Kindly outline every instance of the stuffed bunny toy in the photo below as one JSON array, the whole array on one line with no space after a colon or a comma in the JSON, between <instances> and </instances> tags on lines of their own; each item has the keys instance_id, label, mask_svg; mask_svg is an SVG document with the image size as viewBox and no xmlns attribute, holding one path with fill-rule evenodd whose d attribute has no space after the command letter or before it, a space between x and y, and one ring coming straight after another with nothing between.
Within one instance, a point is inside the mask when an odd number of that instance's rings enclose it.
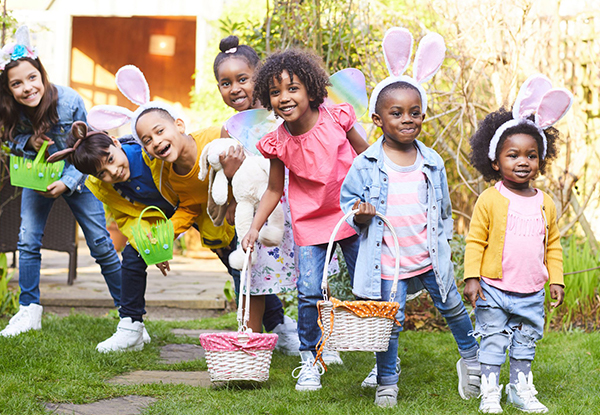
<instances>
[{"instance_id":1,"label":"stuffed bunny toy","mask_svg":"<svg viewBox=\"0 0 600 415\"><path fill-rule=\"evenodd\" d=\"M413 38L410 32L406 28L394 27L387 30L382 43L385 61L390 76L379 83L373 90L369 104L369 118L374 114L378 96L385 87L399 81L406 82L414 86L420 93L422 104L421 112L426 114L427 106L427 97L426 92L422 84L430 80L440 68L444 60L446 49L442 36L433 32L427 34L421 40L414 59L413 70L414 77L410 77L404 74L411 61Z\"/></svg>"},{"instance_id":2,"label":"stuffed bunny toy","mask_svg":"<svg viewBox=\"0 0 600 415\"><path fill-rule=\"evenodd\" d=\"M235 214L235 226L240 241L250 229L253 218L261 198L267 187L270 165L269 161L259 156L248 155L231 180L233 195L237 203ZM228 191L228 181L222 169L219 159L219 155L228 151L230 147L236 147L240 145L236 140L229 138L221 138L212 141L205 146L200 157L200 165L199 180L205 180L211 166L209 177L209 192L217 205L223 206L227 205ZM284 215L282 207L280 202L269 217L267 224L261 230L259 236L259 242L266 246L276 246L281 243L284 232ZM240 245L238 248L230 254L229 263L234 269L242 269L245 255ZM212 216L214 226L221 226L223 218L216 219ZM256 253L252 253L252 261L256 260ZM208 206L209 213L213 210Z\"/></svg>"}]
</instances>

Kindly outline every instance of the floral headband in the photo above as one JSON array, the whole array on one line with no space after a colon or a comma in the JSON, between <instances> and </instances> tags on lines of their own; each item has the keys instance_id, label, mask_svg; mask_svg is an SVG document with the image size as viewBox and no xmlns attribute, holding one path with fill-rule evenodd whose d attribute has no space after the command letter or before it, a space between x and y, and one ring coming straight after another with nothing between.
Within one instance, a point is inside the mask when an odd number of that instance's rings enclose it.
<instances>
[{"instance_id":1,"label":"floral headband","mask_svg":"<svg viewBox=\"0 0 600 415\"><path fill-rule=\"evenodd\" d=\"M30 42L29 30L27 26L22 26L17 29L15 36L16 42L14 43L5 45L0 51L0 72L4 71L6 65L21 58L27 57L33 59L37 59L37 53L31 45Z\"/></svg>"},{"instance_id":2,"label":"floral headband","mask_svg":"<svg viewBox=\"0 0 600 415\"><path fill-rule=\"evenodd\" d=\"M427 96L422 84L430 80L437 72L443 63L446 49L444 41L441 35L432 32L423 37L420 42L414 60L413 71L414 77L403 75L410 63L413 41L411 33L406 28L394 27L387 30L382 42L382 46L385 60L390 76L377 84L372 93L369 105L369 116L371 117L375 112L378 96L385 87L397 82L407 82L418 90L421 97L423 114L427 109Z\"/></svg>"},{"instance_id":3,"label":"floral headband","mask_svg":"<svg viewBox=\"0 0 600 415\"><path fill-rule=\"evenodd\" d=\"M58 151L54 153L48 157L47 162L53 163L62 160L66 159L70 154L74 153L82 142L84 140L94 135L106 135L106 133L99 131L92 130L88 130L88 127L85 122L79 121L75 121L72 126L71 130L69 134L77 139L73 147L68 148Z\"/></svg>"},{"instance_id":4,"label":"floral headband","mask_svg":"<svg viewBox=\"0 0 600 415\"><path fill-rule=\"evenodd\" d=\"M513 119L506 122L498 128L491 139L488 154L488 158L492 161L496 161L496 151L501 137L507 129L514 127L521 124L529 124L536 128L542 138L543 144L543 150L541 155L541 159L545 158L547 150L547 140L544 130L552 126L564 116L571 107L573 100L573 95L567 90L563 88L553 88L550 80L545 76L541 74L534 74L527 79L520 89L513 107ZM534 114L534 122L527 118Z\"/></svg>"}]
</instances>

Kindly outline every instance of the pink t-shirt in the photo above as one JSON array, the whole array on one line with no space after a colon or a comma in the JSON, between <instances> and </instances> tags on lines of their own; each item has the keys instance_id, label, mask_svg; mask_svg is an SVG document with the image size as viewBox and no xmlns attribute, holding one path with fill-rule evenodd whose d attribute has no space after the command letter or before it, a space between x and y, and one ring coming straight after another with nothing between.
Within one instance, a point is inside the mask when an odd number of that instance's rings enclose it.
<instances>
[{"instance_id":1,"label":"pink t-shirt","mask_svg":"<svg viewBox=\"0 0 600 415\"><path fill-rule=\"evenodd\" d=\"M544 263L544 257L545 247L544 243L546 226L541 210L543 203L543 193L539 191L532 197L525 197L514 193L498 182L495 186L498 191L509 200L509 204L502 262L502 279L494 279L483 277L486 283L501 290L525 294L537 292L542 289L549 277L547 268Z\"/></svg>"},{"instance_id":2,"label":"pink t-shirt","mask_svg":"<svg viewBox=\"0 0 600 415\"><path fill-rule=\"evenodd\" d=\"M294 136L289 133L284 123L276 130L268 134L257 143L256 148L268 159L277 158L282 161L289 170L289 201L295 242L301 246L317 245L328 242L334 227L343 215L340 206L340 192L342 183L346 176L356 155L356 153L345 135L353 126L357 119L352 106L346 103L329 107L320 106L318 120L314 127L305 134ZM337 233L336 241L355 235L354 230L345 223Z\"/></svg>"}]
</instances>

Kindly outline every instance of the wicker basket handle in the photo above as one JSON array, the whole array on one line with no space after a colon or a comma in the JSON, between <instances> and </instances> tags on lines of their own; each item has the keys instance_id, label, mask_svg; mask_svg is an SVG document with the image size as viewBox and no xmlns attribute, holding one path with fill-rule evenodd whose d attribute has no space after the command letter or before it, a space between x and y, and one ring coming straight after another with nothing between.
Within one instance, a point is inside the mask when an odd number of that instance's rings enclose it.
<instances>
[{"instance_id":1,"label":"wicker basket handle","mask_svg":"<svg viewBox=\"0 0 600 415\"><path fill-rule=\"evenodd\" d=\"M332 232L328 245L321 287L322 289L324 300L328 301L327 291L328 269L328 260L331 256L335 240L336 235L340 228L346 221L351 216L358 212L357 208L346 213L340 220ZM392 287L389 301L393 303L396 294L399 275L400 261L400 250L398 240L398 238L392 225L386 217L377 211L376 216L380 218L389 229L394 239L395 251L396 253L395 258L394 281Z\"/></svg>"},{"instance_id":2,"label":"wicker basket handle","mask_svg":"<svg viewBox=\"0 0 600 415\"><path fill-rule=\"evenodd\" d=\"M252 252L251 249L247 249L243 265L240 276L240 284L237 315L238 327L238 332L246 332L248 329L247 325L249 320L250 299L251 265L250 257ZM245 287L247 292L245 296L246 300L245 303L245 307L243 307L244 289Z\"/></svg>"}]
</instances>

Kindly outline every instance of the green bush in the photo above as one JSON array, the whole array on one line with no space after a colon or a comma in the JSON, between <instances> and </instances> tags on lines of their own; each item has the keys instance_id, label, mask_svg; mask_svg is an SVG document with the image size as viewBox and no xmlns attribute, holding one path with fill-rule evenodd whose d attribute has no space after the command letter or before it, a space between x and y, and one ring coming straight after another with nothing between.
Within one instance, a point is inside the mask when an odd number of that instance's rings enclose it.
<instances>
[{"instance_id":1,"label":"green bush","mask_svg":"<svg viewBox=\"0 0 600 415\"><path fill-rule=\"evenodd\" d=\"M19 305L18 301L20 292L19 288L15 293L11 290L8 284L14 274L14 269L9 275L8 270L8 263L6 253L0 253L0 316L15 314L18 310Z\"/></svg>"}]
</instances>

